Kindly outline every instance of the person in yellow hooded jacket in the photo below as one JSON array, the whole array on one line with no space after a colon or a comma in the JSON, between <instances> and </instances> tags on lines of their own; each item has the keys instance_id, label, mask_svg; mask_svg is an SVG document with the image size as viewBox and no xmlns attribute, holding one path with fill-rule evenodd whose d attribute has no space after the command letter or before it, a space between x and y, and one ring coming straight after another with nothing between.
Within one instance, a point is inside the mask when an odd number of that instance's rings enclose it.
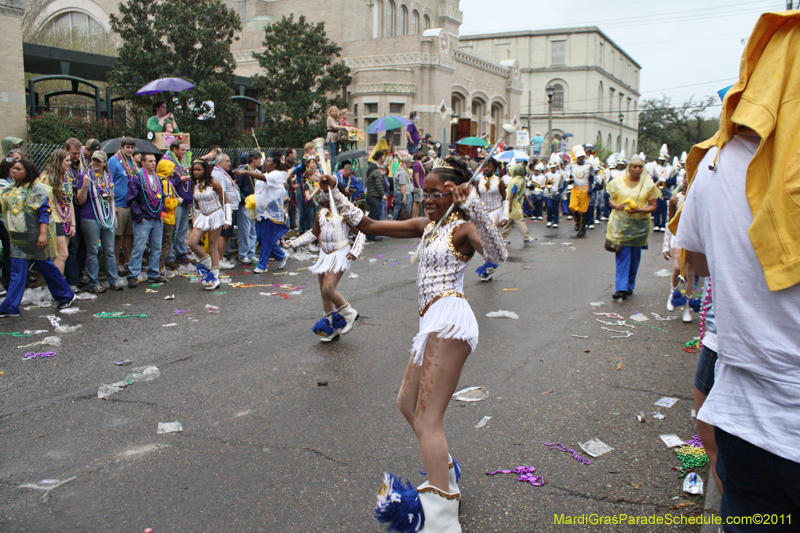
<instances>
[{"instance_id":1,"label":"person in yellow hooded jacket","mask_svg":"<svg viewBox=\"0 0 800 533\"><path fill-rule=\"evenodd\" d=\"M523 208L523 203L525 200L526 187L525 174L525 166L518 163L510 167L509 172L511 179L506 187L507 195L507 200L510 206L510 211L509 218L502 221L501 235L504 240L508 238L511 232L512 227L516 227L523 239L523 244L527 245L535 240L530 235L524 219Z\"/></svg>"},{"instance_id":2,"label":"person in yellow hooded jacket","mask_svg":"<svg viewBox=\"0 0 800 533\"><path fill-rule=\"evenodd\" d=\"M162 184L164 200L163 226L162 239L162 246L159 264L160 275L166 277L172 277L166 272L165 262L172 245L173 234L175 227L175 210L178 204L184 201L177 194L172 184L169 179L174 170L175 164L169 160L163 159L157 165L156 172Z\"/></svg>"}]
</instances>

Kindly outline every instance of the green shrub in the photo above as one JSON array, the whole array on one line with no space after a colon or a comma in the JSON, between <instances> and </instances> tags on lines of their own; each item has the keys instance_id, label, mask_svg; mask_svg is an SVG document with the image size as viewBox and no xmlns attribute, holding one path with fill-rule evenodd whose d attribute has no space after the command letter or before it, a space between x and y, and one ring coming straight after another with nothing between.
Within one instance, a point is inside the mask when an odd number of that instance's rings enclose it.
<instances>
[{"instance_id":1,"label":"green shrub","mask_svg":"<svg viewBox=\"0 0 800 533\"><path fill-rule=\"evenodd\" d=\"M91 119L87 120L82 118L69 116L62 116L55 113L45 113L28 119L28 126L31 142L36 143L62 144L67 139L71 137L77 138L83 142L92 138L101 141L121 137L127 135L134 135L133 131L129 131L124 126L115 124L106 119Z\"/></svg>"}]
</instances>

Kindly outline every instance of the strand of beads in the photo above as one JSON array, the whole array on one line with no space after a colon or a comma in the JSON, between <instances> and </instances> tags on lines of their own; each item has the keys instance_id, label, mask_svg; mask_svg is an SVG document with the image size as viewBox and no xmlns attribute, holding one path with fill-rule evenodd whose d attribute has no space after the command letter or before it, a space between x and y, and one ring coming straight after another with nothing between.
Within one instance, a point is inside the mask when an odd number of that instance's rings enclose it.
<instances>
[{"instance_id":1,"label":"strand of beads","mask_svg":"<svg viewBox=\"0 0 800 533\"><path fill-rule=\"evenodd\" d=\"M706 331L706 318L710 305L712 285L711 279L709 276L708 280L700 318L699 328L700 340L698 344L698 348L702 348L702 341L705 335Z\"/></svg>"}]
</instances>

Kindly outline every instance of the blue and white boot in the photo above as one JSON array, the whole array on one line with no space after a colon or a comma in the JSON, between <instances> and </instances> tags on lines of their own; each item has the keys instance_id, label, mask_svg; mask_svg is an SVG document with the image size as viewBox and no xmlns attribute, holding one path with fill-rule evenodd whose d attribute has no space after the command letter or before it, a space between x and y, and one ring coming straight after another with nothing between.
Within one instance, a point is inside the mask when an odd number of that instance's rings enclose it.
<instances>
[{"instance_id":1,"label":"blue and white boot","mask_svg":"<svg viewBox=\"0 0 800 533\"><path fill-rule=\"evenodd\" d=\"M341 329L341 334L343 335L348 333L353 327L356 321L359 317L358 313L347 301L344 305L337 309L334 315L338 315L342 317L345 321L345 325Z\"/></svg>"},{"instance_id":2,"label":"blue and white boot","mask_svg":"<svg viewBox=\"0 0 800 533\"><path fill-rule=\"evenodd\" d=\"M458 482L461 476L461 471L459 463L451 456L449 456L449 468L448 472L449 480L449 488L450 492L460 492Z\"/></svg>"},{"instance_id":3,"label":"blue and white boot","mask_svg":"<svg viewBox=\"0 0 800 533\"><path fill-rule=\"evenodd\" d=\"M482 282L491 281L493 276L493 273L498 266L498 265L487 261L483 265L476 269L476 273Z\"/></svg>"},{"instance_id":4,"label":"blue and white boot","mask_svg":"<svg viewBox=\"0 0 800 533\"><path fill-rule=\"evenodd\" d=\"M203 283L205 290L213 290L217 289L220 285L219 274L219 267L211 270L207 273L203 279Z\"/></svg>"},{"instance_id":5,"label":"blue and white boot","mask_svg":"<svg viewBox=\"0 0 800 533\"><path fill-rule=\"evenodd\" d=\"M462 533L458 518L459 505L461 495L459 491L451 492L446 492L426 482L417 488L424 515L424 523L420 533Z\"/></svg>"},{"instance_id":6,"label":"blue and white boot","mask_svg":"<svg viewBox=\"0 0 800 533\"><path fill-rule=\"evenodd\" d=\"M330 342L338 338L341 332L341 328L346 324L345 320L338 313L334 312L326 315L321 319L312 327L312 331L317 335L321 337L320 341L325 343Z\"/></svg>"}]
</instances>

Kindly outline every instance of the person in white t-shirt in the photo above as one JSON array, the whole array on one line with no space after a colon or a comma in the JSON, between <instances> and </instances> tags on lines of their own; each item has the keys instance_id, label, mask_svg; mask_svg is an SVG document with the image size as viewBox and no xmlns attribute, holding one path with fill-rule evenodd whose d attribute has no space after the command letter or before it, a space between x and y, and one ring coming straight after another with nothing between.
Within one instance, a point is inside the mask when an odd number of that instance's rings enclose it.
<instances>
[{"instance_id":1,"label":"person in white t-shirt","mask_svg":"<svg viewBox=\"0 0 800 533\"><path fill-rule=\"evenodd\" d=\"M717 469L723 488L721 511L723 518L753 516L762 513L800 516L800 284L770 292L748 231L754 219L745 190L749 163L759 147L760 138L754 131L740 126L736 134L718 151L715 146L706 153L690 186L682 211L677 233L678 246L687 251L687 260L699 276L711 276L713 282L718 354L713 387L698 414L698 419L716 428ZM764 531L768 529L726 525L725 532Z\"/></svg>"}]
</instances>

